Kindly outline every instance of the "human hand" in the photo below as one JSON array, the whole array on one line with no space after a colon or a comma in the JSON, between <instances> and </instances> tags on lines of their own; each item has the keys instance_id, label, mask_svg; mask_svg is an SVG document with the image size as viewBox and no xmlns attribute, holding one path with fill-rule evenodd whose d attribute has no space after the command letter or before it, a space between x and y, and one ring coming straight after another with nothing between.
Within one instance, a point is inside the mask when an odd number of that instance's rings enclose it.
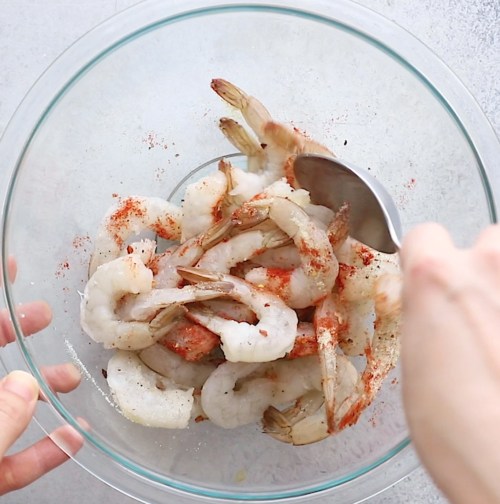
<instances>
[{"instance_id":1,"label":"human hand","mask_svg":"<svg viewBox=\"0 0 500 504\"><path fill-rule=\"evenodd\" d=\"M403 298L402 366L404 404L412 438L422 461L437 483L454 504L500 504L500 226L492 226L483 232L470 250L459 250L455 248L448 233L438 224L425 224L412 230L404 240L401 257L404 277Z\"/></svg>"},{"instance_id":2,"label":"human hand","mask_svg":"<svg viewBox=\"0 0 500 504\"><path fill-rule=\"evenodd\" d=\"M14 371L0 381L0 496L8 492L19 489L31 483L49 471L66 461L68 457L48 436L32 446L16 454L5 456L8 450L26 429L34 413L39 396L38 382L26 372ZM80 373L73 364L63 364L40 369L44 378L54 392L69 392L77 387L81 379ZM18 307L24 316L20 321L24 335L31 335L43 329L50 323L52 316L50 307L44 302L35 302ZM75 453L82 447L83 439L71 426L64 426L51 433L56 439L62 440L70 453ZM1 310L0 315L0 347L15 340L15 333L6 310ZM9 275L13 281L16 269L14 261L9 262Z\"/></svg>"}]
</instances>

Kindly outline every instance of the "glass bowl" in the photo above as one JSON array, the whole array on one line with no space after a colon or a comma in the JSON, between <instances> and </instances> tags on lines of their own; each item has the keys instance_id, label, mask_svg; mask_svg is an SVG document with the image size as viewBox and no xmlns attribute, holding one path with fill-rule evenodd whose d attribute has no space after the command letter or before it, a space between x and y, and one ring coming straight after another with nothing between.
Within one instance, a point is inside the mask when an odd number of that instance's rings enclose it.
<instances>
[{"instance_id":1,"label":"glass bowl","mask_svg":"<svg viewBox=\"0 0 500 504\"><path fill-rule=\"evenodd\" d=\"M339 156L368 169L386 186L400 209L404 231L423 221L438 221L449 229L458 245L469 245L480 229L496 219L496 201L500 192L499 143L479 107L456 77L428 49L402 29L373 12L345 0L273 0L267 3L200 0L150 0L123 12L94 29L66 51L37 82L15 114L0 144L0 176L4 177L5 203L2 225L3 271L9 254L16 256L20 273L14 285L3 275L4 292L17 335L17 343L1 351L6 369L29 369L39 380L48 401L38 407L36 419L47 433L62 424L71 424L86 442L74 459L88 471L119 490L145 502L323 502L354 503L366 499L407 475L419 464L411 449L401 403L399 367L392 372L379 396L355 426L320 443L300 448L282 444L262 434L257 424L225 431L205 421L180 431L152 429L128 422L115 408L102 372L111 354L81 332L78 308L97 226L116 196L135 194L179 198L174 189L187 177L200 177L197 167L234 151L216 127L221 116L238 116L209 89L214 77L226 78L261 100L277 120L290 122L333 149ZM39 299L47 300L55 312L51 326L35 337L23 339L14 306ZM44 381L40 368L70 360L77 364L85 377L80 387L68 395L57 395ZM89 422L89 431L79 426L79 416Z\"/></svg>"}]
</instances>

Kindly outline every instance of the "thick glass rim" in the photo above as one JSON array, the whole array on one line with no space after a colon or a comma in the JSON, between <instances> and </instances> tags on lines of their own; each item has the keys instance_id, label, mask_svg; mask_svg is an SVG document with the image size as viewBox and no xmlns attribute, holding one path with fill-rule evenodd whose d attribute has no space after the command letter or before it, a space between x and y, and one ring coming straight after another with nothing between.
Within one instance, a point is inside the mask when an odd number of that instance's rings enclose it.
<instances>
[{"instance_id":1,"label":"thick glass rim","mask_svg":"<svg viewBox=\"0 0 500 504\"><path fill-rule=\"evenodd\" d=\"M374 463L346 477L322 484L288 492L264 493L237 493L212 490L178 482L141 467L106 447L102 442L79 425L45 383L24 341L16 313L12 290L7 274L9 211L14 195L15 186L25 152L48 115L65 93L94 65L110 53L134 39L156 29L191 18L228 12L268 12L300 17L325 24L357 36L385 53L417 77L445 108L466 140L476 161L485 192L491 222L497 222L497 213L494 195L500 195L500 175L487 168L500 152L500 145L490 125L476 102L455 75L425 46L402 28L370 10L346 0L320 0L310 3L306 0L277 0L264 4L254 0L238 3L222 0L214 7L209 0L174 0L167 5L161 0L150 0L126 10L100 25L74 44L52 65L32 88L9 124L0 144L0 154L7 154L0 163L0 171L7 177L12 174L7 189L2 218L2 262L4 293L16 333L18 345L27 366L38 380L45 395L59 417L72 426L83 436L90 446L98 449L117 463L137 475L138 479L146 484L156 482L163 493L168 489L194 497L269 502L280 500L297 502L331 494L333 490L374 472L407 448L410 442L408 437ZM73 458L90 472L124 492L137 498L135 491L116 485L79 460L78 454ZM7 148L14 131L24 140L17 140ZM27 116L31 118L23 128L18 127ZM36 101L41 104L30 111L31 105ZM384 482L384 488L396 482ZM406 51L398 50L400 43ZM393 48L397 39L398 51ZM57 83L57 87L49 88L52 83ZM136 28L139 21L143 27ZM28 133L19 135L19 130Z\"/></svg>"}]
</instances>

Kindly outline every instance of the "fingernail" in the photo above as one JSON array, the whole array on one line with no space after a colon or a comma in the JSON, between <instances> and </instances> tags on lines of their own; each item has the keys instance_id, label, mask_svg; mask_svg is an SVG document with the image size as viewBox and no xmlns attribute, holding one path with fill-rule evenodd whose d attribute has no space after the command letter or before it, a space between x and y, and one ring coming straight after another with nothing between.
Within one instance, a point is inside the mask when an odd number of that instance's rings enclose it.
<instances>
[{"instance_id":1,"label":"fingernail","mask_svg":"<svg viewBox=\"0 0 500 504\"><path fill-rule=\"evenodd\" d=\"M29 402L36 400L38 397L39 390L37 382L32 376L25 372L19 371L13 371L5 378L2 384L3 388L21 397Z\"/></svg>"},{"instance_id":2,"label":"fingernail","mask_svg":"<svg viewBox=\"0 0 500 504\"><path fill-rule=\"evenodd\" d=\"M81 380L82 376L78 368L74 364L70 363L67 363L63 365L68 376L68 379L74 382L78 382Z\"/></svg>"}]
</instances>

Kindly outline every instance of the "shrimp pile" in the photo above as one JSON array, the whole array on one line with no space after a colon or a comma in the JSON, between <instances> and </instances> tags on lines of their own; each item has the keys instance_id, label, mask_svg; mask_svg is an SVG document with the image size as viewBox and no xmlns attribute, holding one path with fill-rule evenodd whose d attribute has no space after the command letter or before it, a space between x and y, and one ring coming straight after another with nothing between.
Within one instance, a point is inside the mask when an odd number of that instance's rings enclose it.
<instances>
[{"instance_id":1,"label":"shrimp pile","mask_svg":"<svg viewBox=\"0 0 500 504\"><path fill-rule=\"evenodd\" d=\"M349 236L349 204L344 204L336 211L313 203L308 192L299 187L292 170L297 154L312 153L335 156L334 152L292 127L275 121L259 101L223 79L214 79L210 86L222 99L238 109L253 134L233 119L221 118L219 127L228 140L247 157L247 171L232 165L228 159L221 159L217 170L187 187L181 208L160 198L135 195L122 199L106 212L98 231L80 311L82 329L95 341L116 352L108 363L107 380L116 403L126 418L147 426L175 429L187 428L191 421L208 420L225 429L260 421L265 434L282 442L302 445L319 441L355 424L376 396L398 357L401 313L400 299L401 279L397 257L372 250ZM132 241L134 236L148 230L174 244L158 254L156 241L148 239ZM358 372L350 358L362 356L367 360L364 372Z\"/></svg>"}]
</instances>

